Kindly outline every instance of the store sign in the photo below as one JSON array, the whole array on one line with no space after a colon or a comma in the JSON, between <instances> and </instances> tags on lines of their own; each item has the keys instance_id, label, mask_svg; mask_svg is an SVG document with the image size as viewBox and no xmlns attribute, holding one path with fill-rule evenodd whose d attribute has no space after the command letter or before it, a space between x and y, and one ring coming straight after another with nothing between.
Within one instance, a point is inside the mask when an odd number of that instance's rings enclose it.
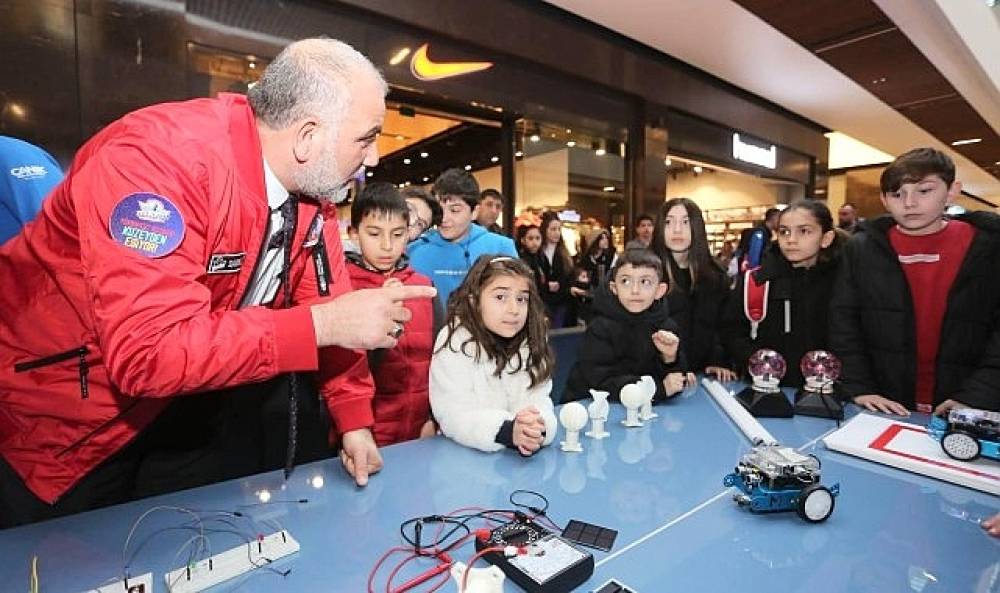
<instances>
[{"instance_id":1,"label":"store sign","mask_svg":"<svg viewBox=\"0 0 1000 593\"><path fill-rule=\"evenodd\" d=\"M413 55L410 62L411 72L416 79L423 81L433 81L472 73L488 69L493 66L493 62L440 62L432 60L428 54L428 44L423 44Z\"/></svg>"},{"instance_id":2,"label":"store sign","mask_svg":"<svg viewBox=\"0 0 1000 593\"><path fill-rule=\"evenodd\" d=\"M770 145L769 149L744 142L740 137L740 133L733 133L733 141L732 146L733 158L745 162L770 169L776 169L776 145Z\"/></svg>"}]
</instances>

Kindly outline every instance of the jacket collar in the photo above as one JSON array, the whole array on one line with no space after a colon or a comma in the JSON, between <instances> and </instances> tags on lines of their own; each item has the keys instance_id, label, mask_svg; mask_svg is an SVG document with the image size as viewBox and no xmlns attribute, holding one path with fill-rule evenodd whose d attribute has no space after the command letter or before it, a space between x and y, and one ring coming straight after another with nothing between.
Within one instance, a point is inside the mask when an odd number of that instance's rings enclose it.
<instances>
[{"instance_id":1,"label":"jacket collar","mask_svg":"<svg viewBox=\"0 0 1000 593\"><path fill-rule=\"evenodd\" d=\"M255 118L245 96L231 93L220 93L218 98L229 106L229 125L231 149L235 159L235 169L243 185L261 197L261 203L266 203L265 179L263 165L262 151Z\"/></svg>"}]
</instances>

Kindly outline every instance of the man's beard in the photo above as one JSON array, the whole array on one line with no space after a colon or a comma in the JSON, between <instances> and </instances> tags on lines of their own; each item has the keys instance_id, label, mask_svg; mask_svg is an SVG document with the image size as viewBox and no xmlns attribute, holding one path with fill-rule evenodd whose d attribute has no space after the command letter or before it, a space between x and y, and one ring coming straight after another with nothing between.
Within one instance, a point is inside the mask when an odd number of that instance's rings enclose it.
<instances>
[{"instance_id":1,"label":"man's beard","mask_svg":"<svg viewBox=\"0 0 1000 593\"><path fill-rule=\"evenodd\" d=\"M329 202L337 205L347 198L353 176L349 176L345 179L331 182L338 179L338 167L335 159L331 157L297 173L295 180L299 192L322 202Z\"/></svg>"}]
</instances>

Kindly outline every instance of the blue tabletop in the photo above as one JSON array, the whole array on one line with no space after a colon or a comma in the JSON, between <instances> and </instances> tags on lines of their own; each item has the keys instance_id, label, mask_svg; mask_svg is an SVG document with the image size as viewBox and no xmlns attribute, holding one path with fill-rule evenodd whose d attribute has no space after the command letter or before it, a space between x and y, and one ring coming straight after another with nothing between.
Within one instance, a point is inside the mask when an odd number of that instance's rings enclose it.
<instances>
[{"instance_id":1,"label":"blue tabletop","mask_svg":"<svg viewBox=\"0 0 1000 593\"><path fill-rule=\"evenodd\" d=\"M792 513L755 515L736 505L721 481L750 445L706 394L699 389L655 408L660 415L642 428L622 428L623 408L612 405L608 439L597 441L583 436L584 453L562 453L557 442L529 459L510 451L488 454L462 447L442 437L383 448L385 468L365 489L356 487L335 459L298 467L287 483L277 471L0 532L0 590L27 591L32 556L37 556L41 591L74 593L120 578L123 571L123 544L135 519L154 506L169 505L200 511L213 554L241 544L244 533L286 529L301 543L301 551L273 566L292 570L285 576L263 571L220 585L210 591L366 592L369 573L385 550L400 544L399 524L410 517L445 513L463 507L510 508L509 495L515 488L541 491L550 500L549 517L559 525L576 518L620 531L611 553L595 551L596 573L579 591L589 591L614 577L641 593L669 591L888 591L997 593L1000 589L1000 540L988 537L977 522L1000 510L999 498L828 451L817 440L836 427L833 421L813 418L765 419L762 424L784 444L817 454L823 462L823 484L841 483L834 513L825 523L809 525ZM191 538L190 517L179 511L163 510L152 512L136 530L127 554L130 574L154 573L155 591L166 591L162 574L185 564L191 547L180 549ZM394 582L398 583L434 564L426 560L408 566ZM454 553L455 560L467 561L474 551L469 543ZM384 591L388 570L381 571L376 591ZM504 591L519 590L509 582ZM457 590L450 582L443 591Z\"/></svg>"}]
</instances>

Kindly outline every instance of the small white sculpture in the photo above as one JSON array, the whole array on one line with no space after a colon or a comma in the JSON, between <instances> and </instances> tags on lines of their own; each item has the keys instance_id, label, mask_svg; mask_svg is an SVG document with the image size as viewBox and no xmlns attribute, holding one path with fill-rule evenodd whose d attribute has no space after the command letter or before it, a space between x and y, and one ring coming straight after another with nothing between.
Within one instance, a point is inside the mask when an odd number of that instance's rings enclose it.
<instances>
[{"instance_id":1,"label":"small white sculpture","mask_svg":"<svg viewBox=\"0 0 1000 593\"><path fill-rule=\"evenodd\" d=\"M643 375L638 383L643 388L644 398L639 415L640 419L644 421L650 420L659 416L653 409L652 401L656 392L656 383L652 376Z\"/></svg>"},{"instance_id":2,"label":"small white sculpture","mask_svg":"<svg viewBox=\"0 0 1000 593\"><path fill-rule=\"evenodd\" d=\"M579 441L579 431L586 426L588 415L587 411L583 405L578 402L571 402L562 406L559 415L560 422L565 430L566 438L561 443L561 449L565 452L582 452L583 449Z\"/></svg>"},{"instance_id":3,"label":"small white sculpture","mask_svg":"<svg viewBox=\"0 0 1000 593\"><path fill-rule=\"evenodd\" d=\"M595 439L601 439L606 438L611 435L603 428L608 417L610 407L608 402L609 392L590 389L590 392L594 400L588 407L588 413L592 423L591 430L584 433L588 436Z\"/></svg>"},{"instance_id":4,"label":"small white sculpture","mask_svg":"<svg viewBox=\"0 0 1000 593\"><path fill-rule=\"evenodd\" d=\"M468 568L463 562L457 561L451 568L450 572L456 583L459 593L503 593L503 587L505 576L501 569L495 565L484 568ZM470 570L465 589L461 588L466 570Z\"/></svg>"},{"instance_id":5,"label":"small white sculpture","mask_svg":"<svg viewBox=\"0 0 1000 593\"><path fill-rule=\"evenodd\" d=\"M626 418L622 422L625 427L642 427L644 423L640 420L638 412L640 407L644 401L645 395L642 387L637 384L628 384L623 387L620 392L620 400L626 409Z\"/></svg>"}]
</instances>

